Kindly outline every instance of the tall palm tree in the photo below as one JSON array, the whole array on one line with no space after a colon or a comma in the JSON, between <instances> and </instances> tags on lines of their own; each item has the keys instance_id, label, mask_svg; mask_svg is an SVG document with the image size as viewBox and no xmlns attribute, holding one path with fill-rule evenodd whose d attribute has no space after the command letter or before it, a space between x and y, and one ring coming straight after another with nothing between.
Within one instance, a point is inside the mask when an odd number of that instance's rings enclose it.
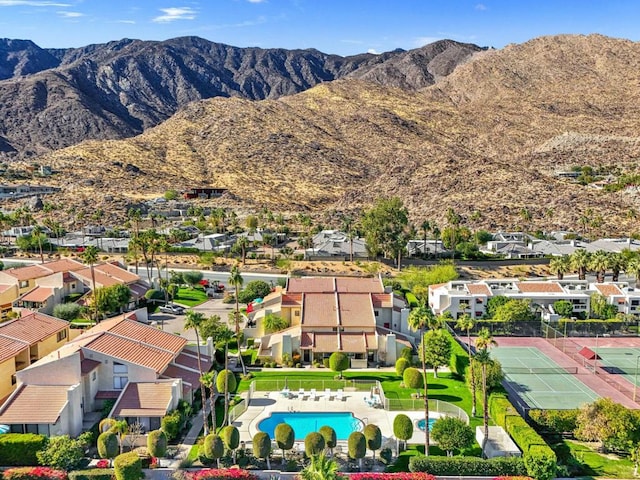
<instances>
[{"instance_id":1,"label":"tall palm tree","mask_svg":"<svg viewBox=\"0 0 640 480\"><path fill-rule=\"evenodd\" d=\"M493 362L488 349L496 345L496 343L487 327L481 329L476 340L476 347L478 350L474 357L474 361L481 365L482 373L483 401L483 412L484 434L486 440L488 437L488 404L487 379L487 366Z\"/></svg>"},{"instance_id":2,"label":"tall palm tree","mask_svg":"<svg viewBox=\"0 0 640 480\"><path fill-rule=\"evenodd\" d=\"M609 267L610 261L608 253L603 250L599 250L590 256L590 260L588 266L592 271L596 272L597 278L597 283L603 283L605 279L606 272Z\"/></svg>"},{"instance_id":3,"label":"tall palm tree","mask_svg":"<svg viewBox=\"0 0 640 480\"><path fill-rule=\"evenodd\" d=\"M428 425L429 415L428 392L428 386L426 368L426 362L424 334L426 329L435 327L439 321L433 314L429 308L424 305L421 305L411 311L408 317L408 326L413 331L420 331L422 350L421 358L422 362L422 372L424 380L423 384L424 390L425 424L425 455L429 456L429 446L430 442Z\"/></svg>"},{"instance_id":4,"label":"tall palm tree","mask_svg":"<svg viewBox=\"0 0 640 480\"><path fill-rule=\"evenodd\" d=\"M39 252L41 260L41 263L44 264L45 263L44 258L42 244L42 238L44 234L42 228L39 224L35 224L31 232L32 238L35 238L38 244Z\"/></svg>"},{"instance_id":5,"label":"tall palm tree","mask_svg":"<svg viewBox=\"0 0 640 480\"><path fill-rule=\"evenodd\" d=\"M570 262L572 267L574 271L577 271L579 280L585 280L586 278L587 269L589 268L590 257L590 253L584 249L578 249L570 255Z\"/></svg>"},{"instance_id":6,"label":"tall palm tree","mask_svg":"<svg viewBox=\"0 0 640 480\"><path fill-rule=\"evenodd\" d=\"M224 368L225 372L224 400L224 415L222 425L226 425L228 421L229 402L228 375L228 347L229 343L234 336L234 332L225 326L221 326L216 333L216 342L224 342L225 346L225 351L224 355L225 363Z\"/></svg>"},{"instance_id":7,"label":"tall palm tree","mask_svg":"<svg viewBox=\"0 0 640 480\"><path fill-rule=\"evenodd\" d=\"M434 248L434 255L436 259L437 257L438 241L440 237L441 232L437 224L433 223L431 225L431 230L433 234L433 237L435 241Z\"/></svg>"},{"instance_id":8,"label":"tall palm tree","mask_svg":"<svg viewBox=\"0 0 640 480\"><path fill-rule=\"evenodd\" d=\"M215 398L214 386L215 384L215 378L216 374L215 371L210 371L202 374L200 378L200 382L202 386L208 388L210 392L209 399L212 420L211 423L211 432L216 433L216 423Z\"/></svg>"},{"instance_id":9,"label":"tall palm tree","mask_svg":"<svg viewBox=\"0 0 640 480\"><path fill-rule=\"evenodd\" d=\"M94 266L98 259L98 250L95 246L91 245L86 247L84 251L81 255L83 262L89 264L92 281L92 297L94 309L94 321L98 324L98 307L96 295L96 286Z\"/></svg>"},{"instance_id":10,"label":"tall palm tree","mask_svg":"<svg viewBox=\"0 0 640 480\"><path fill-rule=\"evenodd\" d=\"M426 259L427 251L427 236L428 232L431 228L430 222L428 220L424 220L421 225L421 229L423 233L423 254Z\"/></svg>"},{"instance_id":11,"label":"tall palm tree","mask_svg":"<svg viewBox=\"0 0 640 480\"><path fill-rule=\"evenodd\" d=\"M559 257L555 257L550 260L549 267L550 272L556 275L558 280L562 280L565 274L571 270L570 257L565 255Z\"/></svg>"},{"instance_id":12,"label":"tall palm tree","mask_svg":"<svg viewBox=\"0 0 640 480\"><path fill-rule=\"evenodd\" d=\"M246 236L239 236L236 241L237 248L238 247L241 251L241 256L243 265L246 261L246 252L249 245L249 244L248 240Z\"/></svg>"},{"instance_id":13,"label":"tall palm tree","mask_svg":"<svg viewBox=\"0 0 640 480\"><path fill-rule=\"evenodd\" d=\"M195 333L196 338L197 350L196 348L199 379L203 376L200 350L199 327L204 319L204 314L201 312L197 312L190 309L186 311L184 326L185 329L193 329ZM209 431L208 429L206 411L206 398L204 389L204 385L201 385L202 412L204 427L204 434L207 435Z\"/></svg>"},{"instance_id":14,"label":"tall palm tree","mask_svg":"<svg viewBox=\"0 0 640 480\"><path fill-rule=\"evenodd\" d=\"M627 262L626 271L629 275L629 272L635 276L635 282L636 288L640 288L640 256L634 254Z\"/></svg>"},{"instance_id":15,"label":"tall palm tree","mask_svg":"<svg viewBox=\"0 0 640 480\"><path fill-rule=\"evenodd\" d=\"M234 286L235 290L235 314L234 319L235 329L235 333L238 345L238 355L242 368L244 374L246 374L244 362L242 356L240 345L240 333L239 324L240 320L239 299L239 292L242 285L244 281L239 268L238 265L234 265L231 270L230 274L229 281Z\"/></svg>"},{"instance_id":16,"label":"tall palm tree","mask_svg":"<svg viewBox=\"0 0 640 480\"><path fill-rule=\"evenodd\" d=\"M456 324L456 328L466 331L467 337L467 350L470 364L472 360L472 356L470 332L475 326L476 322L471 316L466 313L459 317ZM471 364L469 366L470 381L472 389L472 416L476 417L476 390L474 374L474 370Z\"/></svg>"},{"instance_id":17,"label":"tall palm tree","mask_svg":"<svg viewBox=\"0 0 640 480\"><path fill-rule=\"evenodd\" d=\"M317 455L313 455L310 459L310 463L301 471L299 476L303 480L338 480L338 465L335 460L327 458L324 453Z\"/></svg>"}]
</instances>

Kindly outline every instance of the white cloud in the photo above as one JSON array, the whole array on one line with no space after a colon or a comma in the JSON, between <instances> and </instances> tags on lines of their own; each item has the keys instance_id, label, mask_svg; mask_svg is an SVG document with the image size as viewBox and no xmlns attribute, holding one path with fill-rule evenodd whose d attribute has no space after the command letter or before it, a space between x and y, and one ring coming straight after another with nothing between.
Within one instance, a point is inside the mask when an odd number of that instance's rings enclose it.
<instances>
[{"instance_id":1,"label":"white cloud","mask_svg":"<svg viewBox=\"0 0 640 480\"><path fill-rule=\"evenodd\" d=\"M114 23L129 24L135 24L136 22L132 20L118 20Z\"/></svg>"},{"instance_id":2,"label":"white cloud","mask_svg":"<svg viewBox=\"0 0 640 480\"><path fill-rule=\"evenodd\" d=\"M414 44L417 48L433 43L437 41L442 40L443 37L419 37L414 40Z\"/></svg>"},{"instance_id":3,"label":"white cloud","mask_svg":"<svg viewBox=\"0 0 640 480\"><path fill-rule=\"evenodd\" d=\"M482 11L487 10L487 9L486 5L480 3L474 6L475 10Z\"/></svg>"},{"instance_id":4,"label":"white cloud","mask_svg":"<svg viewBox=\"0 0 640 480\"><path fill-rule=\"evenodd\" d=\"M172 7L168 8L159 9L165 14L154 18L151 20L156 23L167 23L178 20L194 20L196 17L196 11L189 7Z\"/></svg>"},{"instance_id":5,"label":"white cloud","mask_svg":"<svg viewBox=\"0 0 640 480\"><path fill-rule=\"evenodd\" d=\"M24 6L43 7L69 7L73 5L66 3L61 3L50 1L23 0L22 0L0 0L0 7Z\"/></svg>"},{"instance_id":6,"label":"white cloud","mask_svg":"<svg viewBox=\"0 0 640 480\"><path fill-rule=\"evenodd\" d=\"M64 11L62 11L55 12L60 16L64 18L77 18L85 16L86 15L80 12Z\"/></svg>"},{"instance_id":7,"label":"white cloud","mask_svg":"<svg viewBox=\"0 0 640 480\"><path fill-rule=\"evenodd\" d=\"M264 3L267 1L265 0L248 0L249 3L253 3L255 4L260 3Z\"/></svg>"}]
</instances>

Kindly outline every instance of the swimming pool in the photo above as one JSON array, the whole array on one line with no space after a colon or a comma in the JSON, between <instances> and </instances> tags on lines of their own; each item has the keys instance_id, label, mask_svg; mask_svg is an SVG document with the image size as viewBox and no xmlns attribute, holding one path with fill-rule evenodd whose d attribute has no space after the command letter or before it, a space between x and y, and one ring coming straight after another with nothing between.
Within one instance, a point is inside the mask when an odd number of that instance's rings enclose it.
<instances>
[{"instance_id":1,"label":"swimming pool","mask_svg":"<svg viewBox=\"0 0 640 480\"><path fill-rule=\"evenodd\" d=\"M296 440L303 440L309 432L316 432L323 426L329 426L335 429L337 440L347 440L350 434L355 431L361 431L363 428L363 422L348 412L272 412L270 416L260 421L258 425L258 430L268 433L273 440L275 427L281 423L287 423L293 428Z\"/></svg>"},{"instance_id":2,"label":"swimming pool","mask_svg":"<svg viewBox=\"0 0 640 480\"><path fill-rule=\"evenodd\" d=\"M419 430L424 431L425 427L425 420L424 418L422 419L417 421L416 425ZM429 431L431 431L435 422L438 419L434 418L429 418L428 425Z\"/></svg>"}]
</instances>

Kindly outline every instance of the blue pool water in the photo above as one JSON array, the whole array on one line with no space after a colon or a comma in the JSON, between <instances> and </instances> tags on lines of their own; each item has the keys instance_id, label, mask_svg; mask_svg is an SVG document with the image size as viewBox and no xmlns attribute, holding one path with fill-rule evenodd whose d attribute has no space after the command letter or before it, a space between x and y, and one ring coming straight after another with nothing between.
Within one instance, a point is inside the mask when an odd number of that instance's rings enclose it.
<instances>
[{"instance_id":1,"label":"blue pool water","mask_svg":"<svg viewBox=\"0 0 640 480\"><path fill-rule=\"evenodd\" d=\"M275 427L281 423L287 423L293 428L296 440L303 440L309 432L316 432L323 426L329 426L335 429L337 440L347 440L350 434L355 431L362 431L364 422L354 417L352 413L348 412L272 412L270 416L262 420L258 425L258 430L268 433L273 440Z\"/></svg>"},{"instance_id":2,"label":"blue pool water","mask_svg":"<svg viewBox=\"0 0 640 480\"><path fill-rule=\"evenodd\" d=\"M422 431L424 431L425 427L425 421L426 420L422 419L417 422L417 427ZM429 418L428 425L429 431L431 431L436 420L435 418Z\"/></svg>"}]
</instances>

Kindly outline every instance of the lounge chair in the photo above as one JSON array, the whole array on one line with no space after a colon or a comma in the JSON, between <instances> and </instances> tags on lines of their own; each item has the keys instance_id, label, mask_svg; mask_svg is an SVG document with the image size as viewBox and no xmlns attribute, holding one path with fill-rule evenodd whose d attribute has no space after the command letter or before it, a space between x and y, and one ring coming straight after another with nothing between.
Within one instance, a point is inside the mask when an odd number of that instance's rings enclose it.
<instances>
[{"instance_id":1,"label":"lounge chair","mask_svg":"<svg viewBox=\"0 0 640 480\"><path fill-rule=\"evenodd\" d=\"M313 387L310 391L310 400L315 400L316 398L316 389L314 388Z\"/></svg>"},{"instance_id":2,"label":"lounge chair","mask_svg":"<svg viewBox=\"0 0 640 480\"><path fill-rule=\"evenodd\" d=\"M298 395L299 399L304 399L305 395L305 390L304 388L300 388Z\"/></svg>"},{"instance_id":3,"label":"lounge chair","mask_svg":"<svg viewBox=\"0 0 640 480\"><path fill-rule=\"evenodd\" d=\"M331 390L328 388L326 388L325 391L324 395L327 400L331 400L332 398Z\"/></svg>"},{"instance_id":4,"label":"lounge chair","mask_svg":"<svg viewBox=\"0 0 640 480\"><path fill-rule=\"evenodd\" d=\"M343 401L344 397L343 394L343 390L338 388L336 398L339 401Z\"/></svg>"}]
</instances>

